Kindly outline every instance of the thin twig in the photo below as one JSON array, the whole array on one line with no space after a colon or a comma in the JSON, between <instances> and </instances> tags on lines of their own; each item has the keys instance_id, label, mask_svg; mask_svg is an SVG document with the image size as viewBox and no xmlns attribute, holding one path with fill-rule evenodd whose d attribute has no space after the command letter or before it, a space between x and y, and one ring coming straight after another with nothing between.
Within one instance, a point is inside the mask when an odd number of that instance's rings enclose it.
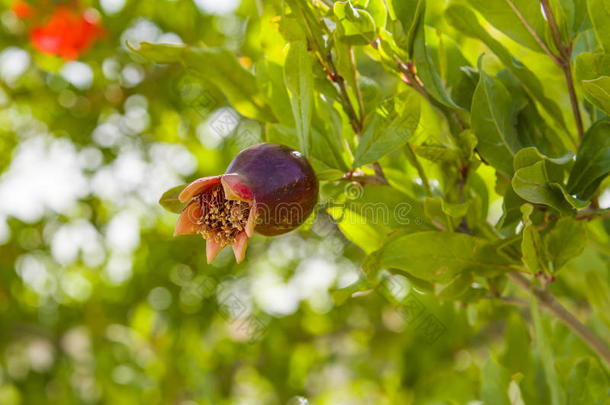
<instances>
[{"instance_id":1,"label":"thin twig","mask_svg":"<svg viewBox=\"0 0 610 405\"><path fill-rule=\"evenodd\" d=\"M569 56L566 52L566 48L562 42L560 33L550 5L549 0L541 0L542 5L548 22L551 29L554 41L558 51L559 51L561 59L565 62L566 59L569 59Z\"/></svg>"},{"instance_id":2,"label":"thin twig","mask_svg":"<svg viewBox=\"0 0 610 405\"><path fill-rule=\"evenodd\" d=\"M599 218L606 218L610 219L610 209L603 209L587 208L580 211L576 214L575 220L591 220Z\"/></svg>"},{"instance_id":3,"label":"thin twig","mask_svg":"<svg viewBox=\"0 0 610 405\"><path fill-rule=\"evenodd\" d=\"M544 11L550 26L555 44L560 54L561 63L559 65L563 72L567 84L570 101L577 128L579 139L582 139L584 132L582 120L574 85L570 62L572 50L572 44L566 46L562 41L558 26L550 6L549 0L541 0Z\"/></svg>"},{"instance_id":4,"label":"thin twig","mask_svg":"<svg viewBox=\"0 0 610 405\"><path fill-rule=\"evenodd\" d=\"M329 53L327 57L328 64L331 69L331 78L338 86L345 106L349 116L352 127L359 138L362 134L364 115L364 111L361 103L361 116L359 119L349 97L345 84L345 80L338 72L332 59L332 55ZM388 185L389 183L379 163L374 161L372 165L377 177L384 182L380 183ZM359 93L359 89L355 89L355 93Z\"/></svg>"},{"instance_id":5,"label":"thin twig","mask_svg":"<svg viewBox=\"0 0 610 405\"><path fill-rule=\"evenodd\" d=\"M523 299L512 297L497 295L491 295L485 298L492 300L495 299L499 299L503 301L503 302L507 304L516 306L529 308L530 304L529 302Z\"/></svg>"},{"instance_id":6,"label":"thin twig","mask_svg":"<svg viewBox=\"0 0 610 405\"><path fill-rule=\"evenodd\" d=\"M362 185L374 185L387 184L387 180L376 175L368 175L360 173L349 173L337 180L341 181L353 181L358 183Z\"/></svg>"},{"instance_id":7,"label":"thin twig","mask_svg":"<svg viewBox=\"0 0 610 405\"><path fill-rule=\"evenodd\" d=\"M584 136L584 132L581 114L580 111L576 94L569 59L562 68L566 81L572 109L574 115L577 128L578 132L579 140Z\"/></svg>"},{"instance_id":8,"label":"thin twig","mask_svg":"<svg viewBox=\"0 0 610 405\"><path fill-rule=\"evenodd\" d=\"M529 280L519 273L511 272L506 275L509 278L524 290L534 295L538 299L541 308L571 329L577 335L610 366L610 348L588 328L555 299L555 298L549 291L545 291L537 287L530 284Z\"/></svg>"},{"instance_id":9,"label":"thin twig","mask_svg":"<svg viewBox=\"0 0 610 405\"><path fill-rule=\"evenodd\" d=\"M378 178L382 179L383 183L382 184L390 185L389 184L389 183L380 164L377 161L372 164L375 173Z\"/></svg>"},{"instance_id":10,"label":"thin twig","mask_svg":"<svg viewBox=\"0 0 610 405\"><path fill-rule=\"evenodd\" d=\"M555 56L537 34L535 30L530 25L518 9L511 0L506 0L506 1L516 15L520 21L525 27L545 53L546 53L554 60L557 65L561 65L561 60L556 55Z\"/></svg>"},{"instance_id":11,"label":"thin twig","mask_svg":"<svg viewBox=\"0 0 610 405\"><path fill-rule=\"evenodd\" d=\"M405 145L405 150L409 159L416 169L422 181L422 185L423 185L426 196L432 196L431 190L427 176L425 172L410 143L408 141Z\"/></svg>"},{"instance_id":12,"label":"thin twig","mask_svg":"<svg viewBox=\"0 0 610 405\"><path fill-rule=\"evenodd\" d=\"M332 55L329 53L327 56L327 61L332 73L332 78L333 82L337 84L339 88L341 94L344 101L344 104L350 117L351 124L355 132L360 136L362 132L362 125L357 115L349 97L345 84L345 80L338 72L334 63L332 59Z\"/></svg>"}]
</instances>

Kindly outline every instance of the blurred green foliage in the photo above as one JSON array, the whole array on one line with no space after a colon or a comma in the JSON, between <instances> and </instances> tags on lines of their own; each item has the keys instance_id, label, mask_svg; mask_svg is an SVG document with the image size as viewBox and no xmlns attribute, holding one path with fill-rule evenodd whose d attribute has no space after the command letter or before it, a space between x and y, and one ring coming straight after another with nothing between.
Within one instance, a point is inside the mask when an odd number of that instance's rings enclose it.
<instances>
[{"instance_id":1,"label":"blurred green foliage","mask_svg":"<svg viewBox=\"0 0 610 405\"><path fill-rule=\"evenodd\" d=\"M506 280L505 272L531 273L607 345L610 340L610 155L608 35L610 4L607 0L550 0L563 50L537 1L409 0L300 1L116 0L69 2L70 6L95 9L105 35L75 62L44 54L32 48L28 22L11 11L12 0L0 0L0 404L97 404L610 404L609 365L570 329L547 314L536 300ZM307 153L321 181L320 206L300 230L276 238L253 237L244 263L236 265L228 248L210 265L205 264L204 241L196 236L172 237L176 214L164 211L157 201L166 190L199 177L223 173L233 156L244 147L263 141L283 143ZM580 138L562 66L571 66L584 136ZM35 10L52 3L32 0ZM566 59L561 67L547 53Z\"/></svg>"}]
</instances>

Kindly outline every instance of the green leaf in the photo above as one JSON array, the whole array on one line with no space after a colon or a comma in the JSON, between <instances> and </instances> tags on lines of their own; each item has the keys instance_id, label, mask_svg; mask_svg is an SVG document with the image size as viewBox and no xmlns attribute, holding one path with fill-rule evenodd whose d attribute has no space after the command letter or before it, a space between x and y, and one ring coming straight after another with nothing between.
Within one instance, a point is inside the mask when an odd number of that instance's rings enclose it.
<instances>
[{"instance_id":1,"label":"green leaf","mask_svg":"<svg viewBox=\"0 0 610 405\"><path fill-rule=\"evenodd\" d=\"M610 53L601 53L581 52L576 58L574 64L575 77L580 81L587 80L593 80L601 76L610 76Z\"/></svg>"},{"instance_id":2,"label":"green leaf","mask_svg":"<svg viewBox=\"0 0 610 405\"><path fill-rule=\"evenodd\" d=\"M530 348L531 340L528 330L528 326L523 318L514 311L508 319L504 330L505 342L505 350L500 358L501 364L507 368L513 374L519 372L529 375L530 372L533 372L533 361Z\"/></svg>"},{"instance_id":3,"label":"green leaf","mask_svg":"<svg viewBox=\"0 0 610 405\"><path fill-rule=\"evenodd\" d=\"M515 115L510 95L502 83L497 79L491 77L480 70L480 78L473 98L471 119L473 130L478 140L477 151L494 167L509 176L513 171L513 157L521 147L515 128L513 124Z\"/></svg>"},{"instance_id":4,"label":"green leaf","mask_svg":"<svg viewBox=\"0 0 610 405\"><path fill-rule=\"evenodd\" d=\"M586 92L587 98L591 103L595 105L603 111L610 115L610 76L601 76L592 80L583 80L582 85Z\"/></svg>"},{"instance_id":5,"label":"green leaf","mask_svg":"<svg viewBox=\"0 0 610 405\"><path fill-rule=\"evenodd\" d=\"M610 0L587 0L587 7L589 12L588 14L594 28L598 42L600 43L606 52L610 53Z\"/></svg>"},{"instance_id":6,"label":"green leaf","mask_svg":"<svg viewBox=\"0 0 610 405\"><path fill-rule=\"evenodd\" d=\"M425 199L424 206L426 216L432 220L443 225L448 230L453 232L458 225L461 219L466 215L469 204L455 204L449 203L440 197L428 197Z\"/></svg>"},{"instance_id":7,"label":"green leaf","mask_svg":"<svg viewBox=\"0 0 610 405\"><path fill-rule=\"evenodd\" d=\"M350 1L346 1L338 1L334 3L333 10L335 16L343 29L339 39L353 45L369 45L375 38L376 27L373 18L366 10L353 7Z\"/></svg>"},{"instance_id":8,"label":"green leaf","mask_svg":"<svg viewBox=\"0 0 610 405\"><path fill-rule=\"evenodd\" d=\"M407 51L408 55L413 56L413 48L416 34L425 13L425 0L393 0L389 3L391 15L399 21L402 27L402 31L404 34L404 42L399 39L396 42Z\"/></svg>"},{"instance_id":9,"label":"green leaf","mask_svg":"<svg viewBox=\"0 0 610 405\"><path fill-rule=\"evenodd\" d=\"M551 272L556 272L572 259L578 256L583 252L587 242L587 237L585 227L582 221L577 221L572 218L560 218L549 233L545 235L544 240L547 255L550 259L551 268Z\"/></svg>"},{"instance_id":10,"label":"green leaf","mask_svg":"<svg viewBox=\"0 0 610 405\"><path fill-rule=\"evenodd\" d=\"M493 25L509 37L523 45L537 52L543 52L543 50L526 27L524 20L532 28L539 38L544 38L546 24L540 9L540 3L536 1L524 0L466 0Z\"/></svg>"},{"instance_id":11,"label":"green leaf","mask_svg":"<svg viewBox=\"0 0 610 405\"><path fill-rule=\"evenodd\" d=\"M568 165L572 162L573 156L572 152L567 152L564 156L557 158L550 158L542 154L534 147L528 147L520 150L515 156L513 162L513 167L515 171L525 167L530 166L538 162L543 161L545 162L545 167L551 181L558 182L563 182L564 178L564 171Z\"/></svg>"},{"instance_id":12,"label":"green leaf","mask_svg":"<svg viewBox=\"0 0 610 405\"><path fill-rule=\"evenodd\" d=\"M537 301L534 297L531 302L531 312L534 323L535 337L535 344L541 360L544 371L546 384L548 384L551 392L551 401L552 405L564 405L566 400L565 393L561 387L555 366L554 358L551 344L548 339L542 321Z\"/></svg>"},{"instance_id":13,"label":"green leaf","mask_svg":"<svg viewBox=\"0 0 610 405\"><path fill-rule=\"evenodd\" d=\"M503 367L497 363L495 359L491 358L486 361L481 370L481 398L484 404L505 405L511 405L508 395L508 388L511 380L510 377L510 373Z\"/></svg>"},{"instance_id":14,"label":"green leaf","mask_svg":"<svg viewBox=\"0 0 610 405\"><path fill-rule=\"evenodd\" d=\"M425 32L423 18L415 32L413 47L413 57L417 70L417 74L430 95L437 101L450 108L461 109L451 98L444 87L440 77L430 57L425 41Z\"/></svg>"},{"instance_id":15,"label":"green leaf","mask_svg":"<svg viewBox=\"0 0 610 405\"><path fill-rule=\"evenodd\" d=\"M431 231L400 235L392 238L380 249L368 256L363 264L367 269L394 268L403 270L414 276L427 281L445 283L451 281L457 274L468 271L489 276L501 273L511 269L504 259L491 250L486 242L466 234L458 233Z\"/></svg>"},{"instance_id":16,"label":"green leaf","mask_svg":"<svg viewBox=\"0 0 610 405\"><path fill-rule=\"evenodd\" d=\"M586 275L585 279L586 281L586 294L589 301L607 327L610 327L610 314L607 309L610 308L610 287L607 281L596 272L594 271L589 271Z\"/></svg>"},{"instance_id":17,"label":"green leaf","mask_svg":"<svg viewBox=\"0 0 610 405\"><path fill-rule=\"evenodd\" d=\"M581 199L588 199L594 194L602 180L607 176L610 171L610 121L606 120L602 120L595 123L586 133L577 152L576 161L570 175L568 182L567 189L570 194L575 194Z\"/></svg>"},{"instance_id":18,"label":"green leaf","mask_svg":"<svg viewBox=\"0 0 610 405\"><path fill-rule=\"evenodd\" d=\"M185 68L203 81L209 82L221 90L235 109L246 117L263 121L275 121L275 118L269 107L265 102L253 74L242 67L234 53L225 48L197 48L184 45L164 44L154 44L143 42L136 48L130 48L135 52L151 61L159 63L181 63Z\"/></svg>"},{"instance_id":19,"label":"green leaf","mask_svg":"<svg viewBox=\"0 0 610 405\"><path fill-rule=\"evenodd\" d=\"M375 115L370 119L356 151L353 165L355 168L375 161L384 155L403 146L413 134L418 125L420 114L420 97L414 90L410 88L385 101L377 109Z\"/></svg>"},{"instance_id":20,"label":"green leaf","mask_svg":"<svg viewBox=\"0 0 610 405\"><path fill-rule=\"evenodd\" d=\"M559 29L561 37L563 43L570 43L573 39L583 28L585 20L587 16L586 7L586 0L549 0L550 5ZM547 37L550 37L551 33L550 28L547 32Z\"/></svg>"},{"instance_id":21,"label":"green leaf","mask_svg":"<svg viewBox=\"0 0 610 405\"><path fill-rule=\"evenodd\" d=\"M351 45L343 41L339 41L335 43L336 64L337 72L345 81L347 85L347 92L352 104L359 107L357 113L359 117L364 114L363 107L364 109L363 102L358 83L358 75L355 62L353 50ZM335 3L336 6L339 3Z\"/></svg>"},{"instance_id":22,"label":"green leaf","mask_svg":"<svg viewBox=\"0 0 610 405\"><path fill-rule=\"evenodd\" d=\"M542 84L532 71L528 69L525 65L518 60L480 24L475 14L466 7L454 4L449 7L446 12L447 19L453 26L467 35L480 40L485 43L500 60L507 69L514 75L523 88L533 99L537 100L540 104L548 113L551 118L555 120L559 127L566 130L566 127L561 110L555 101L545 96ZM515 3L523 3L523 7L528 7L533 6L539 10L539 4L528 0L520 0ZM500 1L508 5L507 0L493 0L494 4ZM486 2L480 0L476 0L482 4ZM524 5L527 1L528 6Z\"/></svg>"},{"instance_id":23,"label":"green leaf","mask_svg":"<svg viewBox=\"0 0 610 405\"><path fill-rule=\"evenodd\" d=\"M524 226L522 233L523 233L521 248L522 252L522 260L527 269L533 274L540 272L548 273L548 260L546 255L546 251L541 238L537 230L533 224L530 218L533 211L533 206L529 204L524 204L521 208Z\"/></svg>"},{"instance_id":24,"label":"green leaf","mask_svg":"<svg viewBox=\"0 0 610 405\"><path fill-rule=\"evenodd\" d=\"M551 182L548 175L546 166L544 161L540 161L532 165L524 167L516 171L512 179L512 186L516 194L525 200L533 203L546 205L555 209L563 215L569 215L573 213L574 208L583 208L589 204L568 195L562 184Z\"/></svg>"},{"instance_id":25,"label":"green leaf","mask_svg":"<svg viewBox=\"0 0 610 405\"><path fill-rule=\"evenodd\" d=\"M181 192L188 184L181 184L183 185L176 186L166 191L160 198L159 203L162 207L171 212L176 213L181 213L187 203L183 203L177 198Z\"/></svg>"},{"instance_id":26,"label":"green leaf","mask_svg":"<svg viewBox=\"0 0 610 405\"><path fill-rule=\"evenodd\" d=\"M402 232L412 232L432 229L431 225L424 221L423 206L416 200L390 186L384 185L370 185L362 186L356 183L342 183L344 197L329 204L327 211L336 221L342 233L351 241L357 245L368 254L382 247L389 234L398 230Z\"/></svg>"},{"instance_id":27,"label":"green leaf","mask_svg":"<svg viewBox=\"0 0 610 405\"><path fill-rule=\"evenodd\" d=\"M295 42L291 44L285 60L284 69L284 80L290 99L294 119L299 140L300 150L309 157L311 140L310 137L310 123L312 114L313 92L313 79L312 64L305 42Z\"/></svg>"},{"instance_id":28,"label":"green leaf","mask_svg":"<svg viewBox=\"0 0 610 405\"><path fill-rule=\"evenodd\" d=\"M281 124L294 127L295 123L292 112L290 101L283 78L283 66L266 59L256 65L255 74L258 85L262 92L266 97L268 103Z\"/></svg>"},{"instance_id":29,"label":"green leaf","mask_svg":"<svg viewBox=\"0 0 610 405\"><path fill-rule=\"evenodd\" d=\"M474 280L474 279L471 273L460 273L450 282L444 285L437 284L435 290L437 297L443 300L454 300L458 299L463 295L468 292L470 287Z\"/></svg>"},{"instance_id":30,"label":"green leaf","mask_svg":"<svg viewBox=\"0 0 610 405\"><path fill-rule=\"evenodd\" d=\"M503 214L498 223L497 226L500 229L514 225L520 220L522 216L520 206L527 202L517 195L510 185L504 194L503 203Z\"/></svg>"},{"instance_id":31,"label":"green leaf","mask_svg":"<svg viewBox=\"0 0 610 405\"><path fill-rule=\"evenodd\" d=\"M440 145L427 145L413 145L413 149L417 155L423 158L433 162L452 162L460 160L460 150L456 148L451 148L446 146Z\"/></svg>"},{"instance_id":32,"label":"green leaf","mask_svg":"<svg viewBox=\"0 0 610 405\"><path fill-rule=\"evenodd\" d=\"M311 130L312 145L312 149L310 154L310 158L316 159L325 164L328 168L340 170L343 173L349 170L347 166L344 162L340 151L335 143L328 137L321 134L315 130ZM299 138L295 129L277 124L269 124L267 127L267 141L286 145L295 149L299 149Z\"/></svg>"},{"instance_id":33,"label":"green leaf","mask_svg":"<svg viewBox=\"0 0 610 405\"><path fill-rule=\"evenodd\" d=\"M587 377L588 377L590 366L590 362L588 358L580 360L573 366L566 383L567 404L572 405L592 403L593 399L591 396Z\"/></svg>"},{"instance_id":34,"label":"green leaf","mask_svg":"<svg viewBox=\"0 0 610 405\"><path fill-rule=\"evenodd\" d=\"M387 20L388 11L385 5L384 0L370 0L368 3L367 7L366 7L375 22L375 25L380 28L385 28Z\"/></svg>"}]
</instances>

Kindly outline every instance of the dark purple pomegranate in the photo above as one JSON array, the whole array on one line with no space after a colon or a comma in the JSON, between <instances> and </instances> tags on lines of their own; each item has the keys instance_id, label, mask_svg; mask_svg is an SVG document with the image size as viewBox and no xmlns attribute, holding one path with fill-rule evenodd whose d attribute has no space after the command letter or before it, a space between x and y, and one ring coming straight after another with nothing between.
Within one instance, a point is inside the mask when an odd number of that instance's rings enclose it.
<instances>
[{"instance_id":1,"label":"dark purple pomegranate","mask_svg":"<svg viewBox=\"0 0 610 405\"><path fill-rule=\"evenodd\" d=\"M244 259L248 239L255 231L263 235L272 236L289 232L303 223L313 210L318 198L318 181L310 164L302 154L284 145L268 143L261 143L245 149L237 154L223 175L201 178L188 185L179 195L179 201L188 202L177 222L174 235L201 233L206 240L206 253L209 264L221 249L228 245L232 246L238 264Z\"/></svg>"}]
</instances>

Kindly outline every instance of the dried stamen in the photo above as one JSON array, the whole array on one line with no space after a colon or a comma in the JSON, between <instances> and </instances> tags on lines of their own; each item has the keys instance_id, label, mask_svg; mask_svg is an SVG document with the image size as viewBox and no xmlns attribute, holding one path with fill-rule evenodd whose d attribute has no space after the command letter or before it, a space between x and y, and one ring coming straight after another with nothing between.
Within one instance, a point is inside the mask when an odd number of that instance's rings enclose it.
<instances>
[{"instance_id":1,"label":"dried stamen","mask_svg":"<svg viewBox=\"0 0 610 405\"><path fill-rule=\"evenodd\" d=\"M201 209L201 216L196 222L201 225L201 232L206 239L213 238L216 242L220 243L224 246L233 244L238 233L244 230L249 216L249 204L243 201L231 200L226 200L223 188L219 184L208 189L203 193L196 197Z\"/></svg>"}]
</instances>

